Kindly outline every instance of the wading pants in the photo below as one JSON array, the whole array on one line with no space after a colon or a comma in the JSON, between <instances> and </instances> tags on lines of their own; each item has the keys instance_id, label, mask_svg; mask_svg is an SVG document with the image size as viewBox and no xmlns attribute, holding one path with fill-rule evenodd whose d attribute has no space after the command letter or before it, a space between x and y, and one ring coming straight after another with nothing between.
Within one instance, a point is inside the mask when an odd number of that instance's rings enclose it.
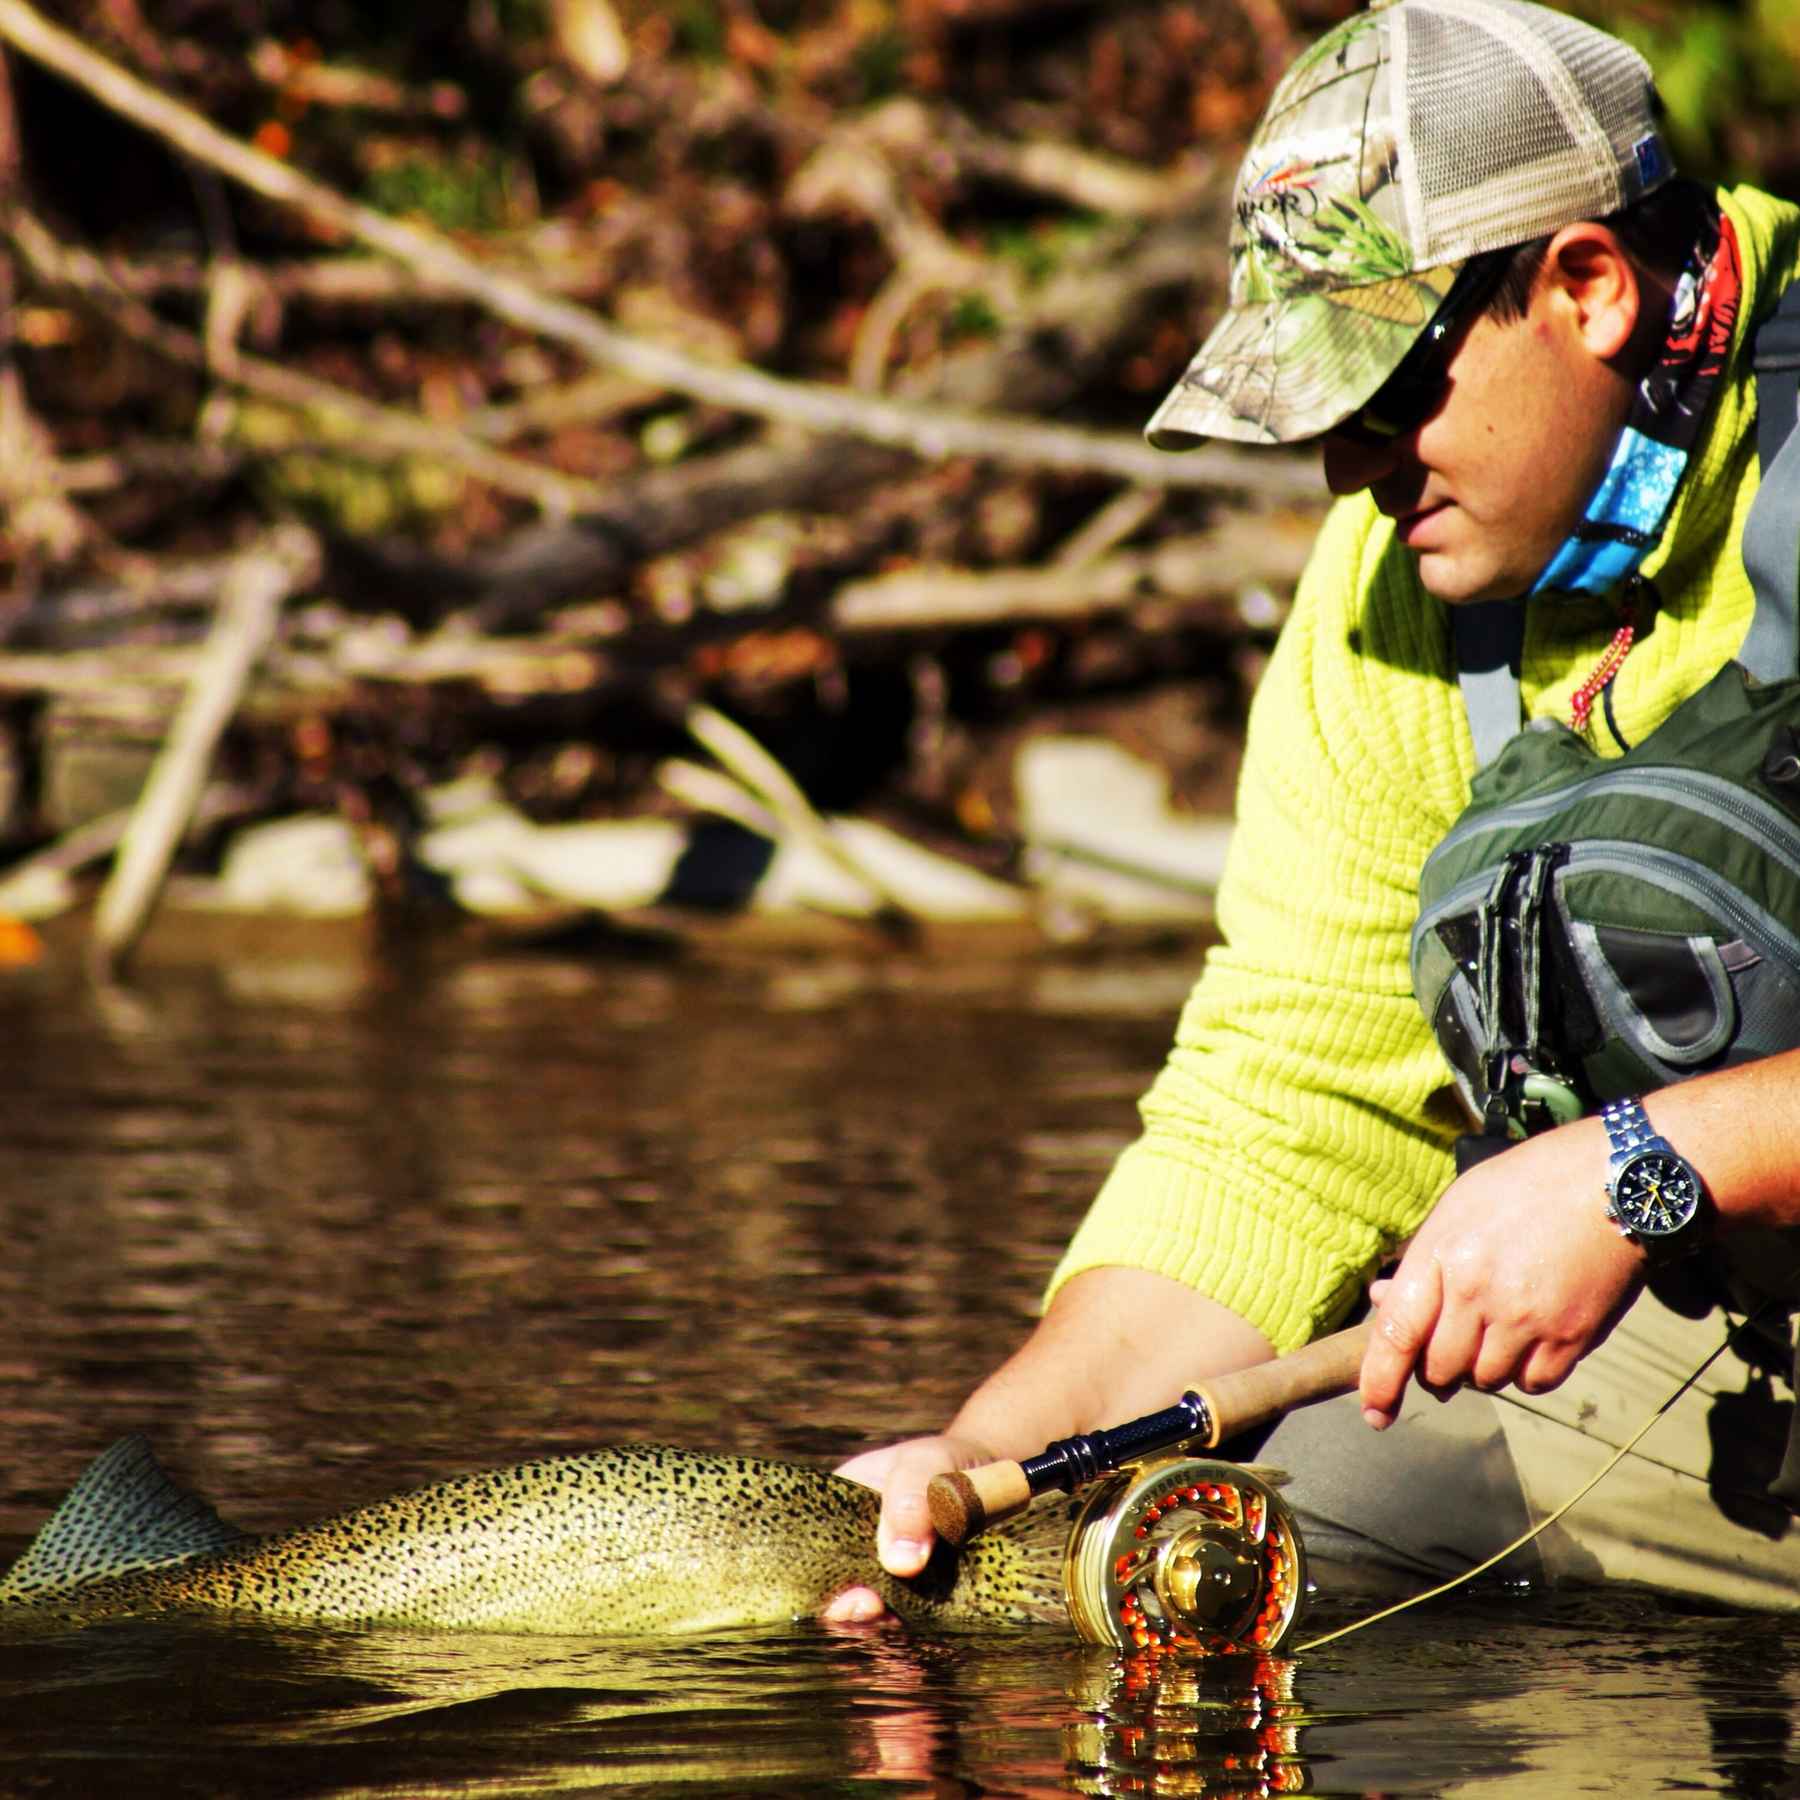
<instances>
[{"instance_id":1,"label":"wading pants","mask_svg":"<svg viewBox=\"0 0 1800 1800\"><path fill-rule=\"evenodd\" d=\"M1292 1413L1255 1453L1292 1477L1283 1493L1295 1508L1321 1590L1421 1586L1468 1570L1555 1510L1667 1399L1726 1334L1723 1314L1684 1318L1645 1293L1599 1348L1582 1360L1560 1388L1543 1396L1463 1390L1442 1404L1411 1385L1400 1418L1383 1434L1364 1425L1356 1395ZM1629 1581L1732 1605L1778 1609L1800 1607L1800 1521L1765 1493L1781 1462L1793 1405L1786 1379L1766 1376L1730 1349L1659 1420L1633 1452L1563 1518L1493 1575L1556 1582Z\"/></svg>"}]
</instances>

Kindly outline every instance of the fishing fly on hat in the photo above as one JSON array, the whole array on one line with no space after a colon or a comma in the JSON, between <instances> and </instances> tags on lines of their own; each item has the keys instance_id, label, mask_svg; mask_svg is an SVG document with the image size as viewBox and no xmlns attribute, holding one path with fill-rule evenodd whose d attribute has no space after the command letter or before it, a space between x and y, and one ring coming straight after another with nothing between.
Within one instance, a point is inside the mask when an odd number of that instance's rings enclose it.
<instances>
[{"instance_id":1,"label":"fishing fly on hat","mask_svg":"<svg viewBox=\"0 0 1800 1800\"><path fill-rule=\"evenodd\" d=\"M1465 259L1540 237L1576 220L1603 218L1663 184L1674 168L1658 129L1652 73L1640 54L1612 36L1528 0L1378 0L1315 42L1283 76L1253 136L1234 189L1228 309L1146 428L1153 446L1180 451L1210 437L1281 444L1316 436L1343 420L1374 395L1430 321Z\"/></svg>"}]
</instances>

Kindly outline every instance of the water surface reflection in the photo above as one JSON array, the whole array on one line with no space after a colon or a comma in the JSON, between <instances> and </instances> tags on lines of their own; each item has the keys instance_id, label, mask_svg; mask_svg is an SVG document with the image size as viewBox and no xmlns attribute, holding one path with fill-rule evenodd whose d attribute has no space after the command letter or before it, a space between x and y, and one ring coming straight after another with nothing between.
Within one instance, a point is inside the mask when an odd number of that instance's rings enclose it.
<instances>
[{"instance_id":1,"label":"water surface reflection","mask_svg":"<svg viewBox=\"0 0 1800 1800\"><path fill-rule=\"evenodd\" d=\"M0 1267L0 1559L12 1556L88 1459L116 1435L142 1429L170 1468L248 1530L272 1529L451 1473L615 1441L655 1439L824 1460L938 1420L1027 1319L1054 1255L1125 1137L1191 973L1191 954L1056 958L1011 946L899 957L842 943L645 963L459 954L399 967L329 935L266 928L160 941L133 990L97 996L51 966L0 988L6 1253ZM1243 1658L1200 1665L1118 1659L1043 1631L936 1638L812 1625L656 1644L131 1623L47 1640L0 1639L0 1791L74 1795L779 1794L1642 1794L1673 1785L1746 1797L1800 1793L1787 1735L1799 1638L1785 1621L1698 1618L1641 1598L1532 1596L1446 1602L1295 1661Z\"/></svg>"}]
</instances>

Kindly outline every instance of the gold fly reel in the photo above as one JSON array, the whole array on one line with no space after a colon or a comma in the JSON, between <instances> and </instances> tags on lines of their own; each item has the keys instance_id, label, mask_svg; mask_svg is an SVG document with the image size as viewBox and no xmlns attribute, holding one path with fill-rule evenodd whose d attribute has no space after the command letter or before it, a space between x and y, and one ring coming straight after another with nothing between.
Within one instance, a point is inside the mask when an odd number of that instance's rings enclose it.
<instances>
[{"instance_id":1,"label":"gold fly reel","mask_svg":"<svg viewBox=\"0 0 1800 1800\"><path fill-rule=\"evenodd\" d=\"M1169 1455L1125 1466L1089 1489L1072 1526L1064 1574L1070 1616L1085 1640L1132 1650L1166 1647L1203 1651L1276 1650L1298 1620L1305 1589L1305 1553L1292 1511L1265 1482L1236 1464Z\"/></svg>"}]
</instances>

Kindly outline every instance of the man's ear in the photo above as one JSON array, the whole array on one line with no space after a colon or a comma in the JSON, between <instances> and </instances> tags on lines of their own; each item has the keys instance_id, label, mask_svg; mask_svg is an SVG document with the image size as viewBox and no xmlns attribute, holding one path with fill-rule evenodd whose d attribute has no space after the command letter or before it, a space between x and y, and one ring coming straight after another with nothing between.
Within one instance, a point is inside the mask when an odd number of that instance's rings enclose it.
<instances>
[{"instance_id":1,"label":"man's ear","mask_svg":"<svg viewBox=\"0 0 1800 1800\"><path fill-rule=\"evenodd\" d=\"M1603 224L1584 220L1561 228L1550 241L1538 277L1539 295L1565 325L1574 330L1589 353L1609 364L1626 355L1646 315L1646 291L1635 265L1614 232Z\"/></svg>"}]
</instances>

